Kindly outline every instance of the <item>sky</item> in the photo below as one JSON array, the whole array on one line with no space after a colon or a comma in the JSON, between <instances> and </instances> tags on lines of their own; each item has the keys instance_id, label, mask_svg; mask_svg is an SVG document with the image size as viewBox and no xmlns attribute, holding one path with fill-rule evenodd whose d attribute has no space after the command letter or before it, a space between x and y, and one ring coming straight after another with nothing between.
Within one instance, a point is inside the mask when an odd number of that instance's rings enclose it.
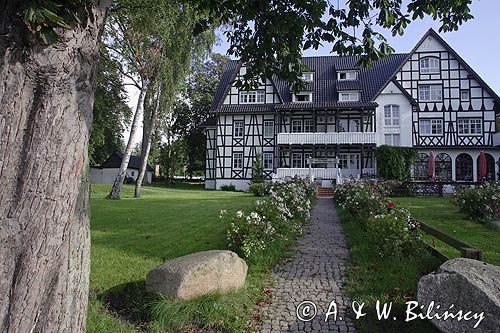
<instances>
[{"instance_id":1,"label":"sky","mask_svg":"<svg viewBox=\"0 0 500 333\"><path fill-rule=\"evenodd\" d=\"M500 95L500 19L498 15L500 11L500 0L473 0L471 11L474 19L462 24L457 32L440 33L441 37L477 72L490 87ZM412 22L407 28L403 36L393 37L386 33L389 43L397 53L409 53L429 28L434 28L437 32L440 24L429 18ZM214 46L213 51L222 54L226 54L229 45L220 30L218 34L220 40L218 44ZM329 45L327 44L317 50L307 50L303 56L327 55L331 54ZM127 86L130 108L135 109L138 94L137 89ZM129 131L125 131L125 139L128 139Z\"/></svg>"}]
</instances>

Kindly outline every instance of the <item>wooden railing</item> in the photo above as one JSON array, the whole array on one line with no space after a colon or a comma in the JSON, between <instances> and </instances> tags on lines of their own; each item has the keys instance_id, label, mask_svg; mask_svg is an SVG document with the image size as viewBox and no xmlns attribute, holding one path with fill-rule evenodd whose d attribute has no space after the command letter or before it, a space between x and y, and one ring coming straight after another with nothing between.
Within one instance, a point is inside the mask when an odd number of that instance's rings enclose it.
<instances>
[{"instance_id":1,"label":"wooden railing","mask_svg":"<svg viewBox=\"0 0 500 333\"><path fill-rule=\"evenodd\" d=\"M376 140L375 132L329 132L325 133L278 133L278 144L301 144L299 145L308 144L360 144L364 143L375 144Z\"/></svg>"},{"instance_id":2,"label":"wooden railing","mask_svg":"<svg viewBox=\"0 0 500 333\"><path fill-rule=\"evenodd\" d=\"M337 168L279 168L276 171L276 178L280 178L293 177L297 176L303 178L311 176L315 178L320 178L330 180L337 179ZM341 169L341 176L344 178L356 177L360 175L361 169ZM369 174L373 174L376 170L372 168L367 169L363 169L363 173Z\"/></svg>"},{"instance_id":3,"label":"wooden railing","mask_svg":"<svg viewBox=\"0 0 500 333\"><path fill-rule=\"evenodd\" d=\"M417 220L413 220L420 225L421 230L428 234L433 236L437 239L452 247L460 252L461 257L473 259L478 260L482 260L483 255L480 249L476 248L471 245L453 237L429 225ZM433 255L443 260L448 260L449 258L430 245L428 245L429 249Z\"/></svg>"}]
</instances>

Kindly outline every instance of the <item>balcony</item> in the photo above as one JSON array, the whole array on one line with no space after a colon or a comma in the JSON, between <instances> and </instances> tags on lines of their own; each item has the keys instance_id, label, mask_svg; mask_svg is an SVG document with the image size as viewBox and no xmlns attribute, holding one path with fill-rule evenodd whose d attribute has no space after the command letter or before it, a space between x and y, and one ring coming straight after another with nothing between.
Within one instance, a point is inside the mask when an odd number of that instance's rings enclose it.
<instances>
[{"instance_id":1,"label":"balcony","mask_svg":"<svg viewBox=\"0 0 500 333\"><path fill-rule=\"evenodd\" d=\"M280 179L289 177L293 177L308 178L312 177L315 179L320 178L326 180L331 180L336 179L337 175L337 168L278 168L274 178L278 178ZM340 173L342 178L358 177L362 171L359 169L341 169ZM363 168L363 174L374 175L376 170L373 168Z\"/></svg>"},{"instance_id":2,"label":"balcony","mask_svg":"<svg viewBox=\"0 0 500 333\"><path fill-rule=\"evenodd\" d=\"M376 144L376 139L375 132L330 132L326 133L278 133L278 144L284 145L288 144L292 145L317 144Z\"/></svg>"}]
</instances>

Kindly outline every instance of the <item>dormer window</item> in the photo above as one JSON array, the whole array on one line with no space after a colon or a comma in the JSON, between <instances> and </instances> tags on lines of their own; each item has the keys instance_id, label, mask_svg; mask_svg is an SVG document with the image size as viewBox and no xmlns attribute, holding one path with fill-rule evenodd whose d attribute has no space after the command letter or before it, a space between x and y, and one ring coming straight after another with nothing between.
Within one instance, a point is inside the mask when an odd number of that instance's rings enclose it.
<instances>
[{"instance_id":1,"label":"dormer window","mask_svg":"<svg viewBox=\"0 0 500 333\"><path fill-rule=\"evenodd\" d=\"M435 74L440 72L440 62L438 58L434 57L425 57L420 60L420 73L423 74Z\"/></svg>"},{"instance_id":2,"label":"dormer window","mask_svg":"<svg viewBox=\"0 0 500 333\"><path fill-rule=\"evenodd\" d=\"M293 102L312 102L312 93L310 92L302 92L293 95Z\"/></svg>"},{"instance_id":3,"label":"dormer window","mask_svg":"<svg viewBox=\"0 0 500 333\"><path fill-rule=\"evenodd\" d=\"M314 77L313 72L305 72L303 73L302 74L301 79L306 82L313 82Z\"/></svg>"},{"instance_id":4,"label":"dormer window","mask_svg":"<svg viewBox=\"0 0 500 333\"><path fill-rule=\"evenodd\" d=\"M265 99L265 93L266 92L258 90L260 91L241 91L240 94L240 103L243 104L263 104Z\"/></svg>"},{"instance_id":5,"label":"dormer window","mask_svg":"<svg viewBox=\"0 0 500 333\"><path fill-rule=\"evenodd\" d=\"M357 71L341 71L337 72L337 78L339 81L350 80L356 80L357 78Z\"/></svg>"},{"instance_id":6,"label":"dormer window","mask_svg":"<svg viewBox=\"0 0 500 333\"><path fill-rule=\"evenodd\" d=\"M357 91L346 91L342 92L339 92L339 102L352 102L359 101L360 99L360 93Z\"/></svg>"}]
</instances>

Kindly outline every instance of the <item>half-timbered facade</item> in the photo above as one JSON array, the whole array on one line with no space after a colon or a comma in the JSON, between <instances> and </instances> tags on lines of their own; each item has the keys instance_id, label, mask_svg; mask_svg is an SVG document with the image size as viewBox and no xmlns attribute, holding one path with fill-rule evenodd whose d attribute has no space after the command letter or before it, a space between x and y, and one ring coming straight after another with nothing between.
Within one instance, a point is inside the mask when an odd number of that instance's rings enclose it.
<instances>
[{"instance_id":1,"label":"half-timbered facade","mask_svg":"<svg viewBox=\"0 0 500 333\"><path fill-rule=\"evenodd\" d=\"M230 61L226 66L213 103L214 116L207 124L206 188L218 189L224 185L234 184L238 189L246 189L251 179L252 164L257 155L262 157L267 179L310 175L323 180L325 186L339 175L343 177L376 176L375 149L382 144L413 147L419 150L419 160L415 163L414 176L416 180L427 180L427 166L430 153L435 154L436 178L445 181L477 181L478 159L481 152L486 154L489 179L498 178L500 154L500 135L497 131L500 100L498 96L436 32L430 29L409 54L393 54L367 68L357 67L358 57L304 57L303 62L309 69L302 78L308 83L303 91L295 93L286 82L275 78L262 83L257 89L249 91L240 90L233 84L247 70L239 61Z\"/></svg>"}]
</instances>

